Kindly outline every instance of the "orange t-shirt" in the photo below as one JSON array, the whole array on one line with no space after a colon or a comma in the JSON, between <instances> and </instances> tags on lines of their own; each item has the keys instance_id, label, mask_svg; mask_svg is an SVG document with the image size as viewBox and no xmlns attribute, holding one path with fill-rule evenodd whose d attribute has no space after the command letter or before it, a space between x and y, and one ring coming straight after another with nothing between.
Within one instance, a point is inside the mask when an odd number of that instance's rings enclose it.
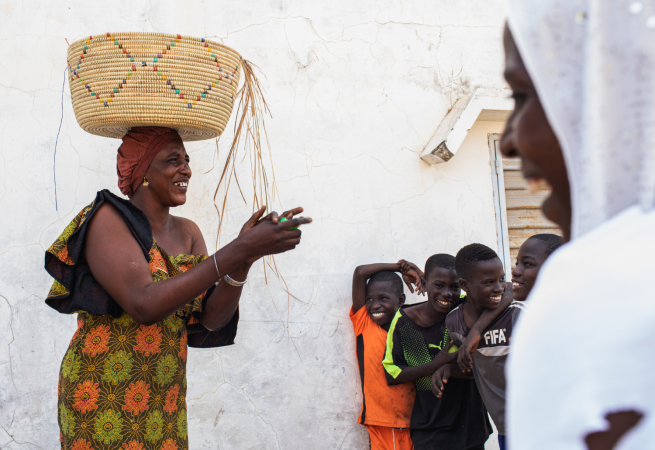
<instances>
[{"instance_id":1,"label":"orange t-shirt","mask_svg":"<svg viewBox=\"0 0 655 450\"><path fill-rule=\"evenodd\" d=\"M375 323L370 317L364 306L356 312L351 308L349 316L352 322L356 338L356 349L363 394L363 404L358 423L368 425L373 425L408 429L415 398L415 390L414 383L406 383L388 387L382 363L385 351L387 338L387 331Z\"/></svg>"}]
</instances>

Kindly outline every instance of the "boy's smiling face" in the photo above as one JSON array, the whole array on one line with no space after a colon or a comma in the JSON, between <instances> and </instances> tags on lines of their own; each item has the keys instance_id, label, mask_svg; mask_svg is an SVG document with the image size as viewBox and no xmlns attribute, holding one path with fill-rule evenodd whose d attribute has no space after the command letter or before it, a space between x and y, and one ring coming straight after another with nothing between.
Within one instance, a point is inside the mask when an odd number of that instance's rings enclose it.
<instances>
[{"instance_id":1,"label":"boy's smiling face","mask_svg":"<svg viewBox=\"0 0 655 450\"><path fill-rule=\"evenodd\" d=\"M546 245L542 242L536 239L528 239L520 247L517 258L517 265L512 271L513 295L514 300L521 301L525 300L533 287L541 266L547 258L546 251Z\"/></svg>"},{"instance_id":2,"label":"boy's smiling face","mask_svg":"<svg viewBox=\"0 0 655 450\"><path fill-rule=\"evenodd\" d=\"M405 294L399 294L395 291L392 283L385 281L377 281L368 283L366 294L366 302L365 304L368 314L377 325L382 326L392 321L392 320L399 308L405 301Z\"/></svg>"},{"instance_id":3,"label":"boy's smiling face","mask_svg":"<svg viewBox=\"0 0 655 450\"><path fill-rule=\"evenodd\" d=\"M430 274L426 275L425 281L427 290L428 302L437 312L444 313L449 313L455 303L459 300L461 292L456 271L448 268L437 267L432 270Z\"/></svg>"},{"instance_id":4,"label":"boy's smiling face","mask_svg":"<svg viewBox=\"0 0 655 450\"><path fill-rule=\"evenodd\" d=\"M474 267L470 269L466 279L462 278L459 279L459 285L467 294L468 300L479 307L487 309L494 309L499 306L505 287L505 276L502 263L497 257L486 261L480 261Z\"/></svg>"}]
</instances>

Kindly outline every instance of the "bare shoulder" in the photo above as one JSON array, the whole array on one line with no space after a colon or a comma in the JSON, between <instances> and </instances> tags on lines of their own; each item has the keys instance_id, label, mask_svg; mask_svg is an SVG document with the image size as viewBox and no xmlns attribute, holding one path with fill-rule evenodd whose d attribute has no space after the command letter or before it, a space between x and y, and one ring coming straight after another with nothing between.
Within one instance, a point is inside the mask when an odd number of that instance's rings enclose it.
<instances>
[{"instance_id":1,"label":"bare shoulder","mask_svg":"<svg viewBox=\"0 0 655 450\"><path fill-rule=\"evenodd\" d=\"M94 258L94 255L101 254L105 258L121 258L129 254L140 255L141 251L135 239L123 218L115 208L108 203L101 205L90 220L84 243L85 247L84 253L87 260Z\"/></svg>"},{"instance_id":2,"label":"bare shoulder","mask_svg":"<svg viewBox=\"0 0 655 450\"><path fill-rule=\"evenodd\" d=\"M207 253L205 242L201 230L195 222L187 218L171 215L176 226L181 232L186 240L190 241L191 243L192 254Z\"/></svg>"},{"instance_id":3,"label":"bare shoulder","mask_svg":"<svg viewBox=\"0 0 655 450\"><path fill-rule=\"evenodd\" d=\"M196 223L190 219L178 216L171 215L176 227L191 235L196 236L202 236L200 229Z\"/></svg>"},{"instance_id":4,"label":"bare shoulder","mask_svg":"<svg viewBox=\"0 0 655 450\"><path fill-rule=\"evenodd\" d=\"M132 236L124 220L116 209L108 203L103 203L98 209L90 220L89 227L90 238L98 231L102 235L108 233L112 236L115 236L127 233L127 235Z\"/></svg>"}]
</instances>

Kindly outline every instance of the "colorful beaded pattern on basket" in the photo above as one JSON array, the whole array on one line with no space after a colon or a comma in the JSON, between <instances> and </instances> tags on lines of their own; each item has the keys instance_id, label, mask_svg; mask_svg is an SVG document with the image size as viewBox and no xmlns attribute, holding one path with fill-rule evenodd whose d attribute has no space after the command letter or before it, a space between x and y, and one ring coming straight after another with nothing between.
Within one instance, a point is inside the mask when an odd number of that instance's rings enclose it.
<instances>
[{"instance_id":1,"label":"colorful beaded pattern on basket","mask_svg":"<svg viewBox=\"0 0 655 450\"><path fill-rule=\"evenodd\" d=\"M208 139L220 136L229 121L235 102L235 96L244 62L239 53L220 43L196 37L146 32L116 32L90 36L73 42L67 50L71 98L76 118L80 126L89 133L120 139L131 127L146 126L158 126L176 129L184 141Z\"/></svg>"},{"instance_id":2,"label":"colorful beaded pattern on basket","mask_svg":"<svg viewBox=\"0 0 655 450\"><path fill-rule=\"evenodd\" d=\"M240 68L242 57L237 65L231 72L231 77L229 72L223 72L223 68L218 60L213 50L205 39L201 37L201 41L207 49L215 63L217 68L217 78L202 91L200 95L189 94L185 95L181 90L176 88L175 84L159 69L157 64L162 61L169 50L182 40L182 36L178 33L168 46L161 50L157 55L150 58L152 60L150 66L154 72L157 72L157 76L169 86L190 108L195 104L208 95L212 88L225 79L225 83L229 80L232 92L231 97L233 106L235 86L233 82L237 71ZM121 90L137 69L149 67L148 61L142 60L139 65L123 43L119 43L118 39L108 32L105 36L113 41L116 46L133 64L123 79L113 91L107 96L103 98L100 94L95 92L89 84L85 83L77 72L83 64L85 56L89 50L94 36L89 36L83 51L80 55L76 69L68 64L70 75L69 79L71 83L78 81L84 85L88 92L107 107L114 97L121 92Z\"/></svg>"}]
</instances>

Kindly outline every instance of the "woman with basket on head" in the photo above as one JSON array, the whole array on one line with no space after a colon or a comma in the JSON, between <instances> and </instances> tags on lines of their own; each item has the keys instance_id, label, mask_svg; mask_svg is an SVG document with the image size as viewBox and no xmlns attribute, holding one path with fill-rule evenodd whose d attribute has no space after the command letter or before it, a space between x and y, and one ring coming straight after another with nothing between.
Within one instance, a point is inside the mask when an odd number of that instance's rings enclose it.
<instances>
[{"instance_id":1,"label":"woman with basket on head","mask_svg":"<svg viewBox=\"0 0 655 450\"><path fill-rule=\"evenodd\" d=\"M222 132L232 110L232 90L215 74L228 73L237 85L241 61L234 50L198 39L141 33L106 34L76 42L70 47L71 88L76 117L83 128L97 134L124 138L117 157L119 188L130 200L124 200L105 190L98 192L95 201L81 211L46 253L45 268L55 279L46 303L63 314L78 313L78 326L62 363L58 391L58 415L62 449L187 449L186 376L187 346L214 347L233 344L237 329L239 299L251 265L259 258L291 250L300 242L301 232L294 227L311 222L311 218L293 217L302 211L301 207L282 213L286 221L279 221L276 212L264 217L264 206L245 223L237 238L209 257L200 228L190 220L170 215L170 208L183 205L192 174L183 141L215 137ZM194 94L194 83L207 83L200 101L188 102L166 87L176 75L180 78L174 90ZM139 58L144 69L138 72L135 65L128 68L129 78L111 73L115 68L124 69L123 59ZM116 91L103 85L108 79L123 86ZM160 66L149 72L149 62ZM93 90L88 102L86 91Z\"/></svg>"}]
</instances>

